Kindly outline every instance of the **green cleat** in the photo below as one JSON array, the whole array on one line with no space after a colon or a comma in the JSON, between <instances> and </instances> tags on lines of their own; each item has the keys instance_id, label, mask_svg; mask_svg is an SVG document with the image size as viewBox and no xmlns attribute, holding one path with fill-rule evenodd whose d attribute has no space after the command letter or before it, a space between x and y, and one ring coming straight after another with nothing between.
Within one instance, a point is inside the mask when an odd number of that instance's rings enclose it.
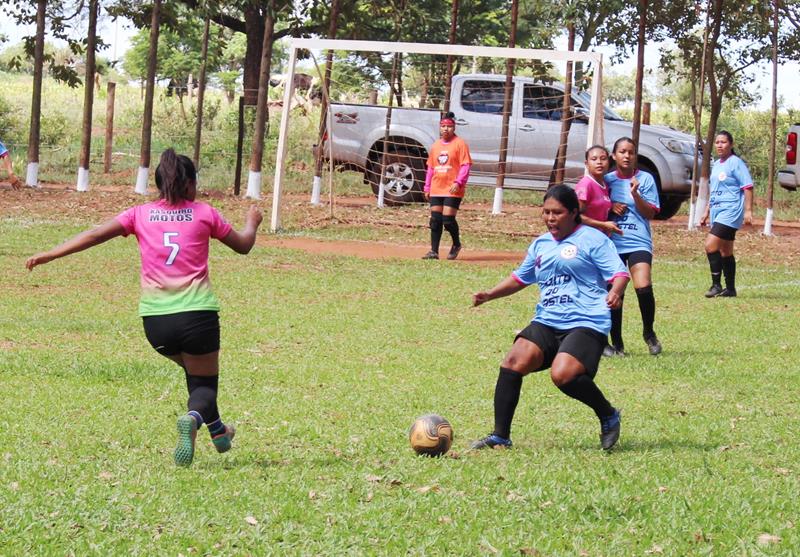
<instances>
[{"instance_id":1,"label":"green cleat","mask_svg":"<svg viewBox=\"0 0 800 557\"><path fill-rule=\"evenodd\" d=\"M224 453L228 451L232 448L232 442L235 435L235 427L231 425L225 425L225 432L217 435L212 438L212 441L218 453Z\"/></svg>"},{"instance_id":2,"label":"green cleat","mask_svg":"<svg viewBox=\"0 0 800 557\"><path fill-rule=\"evenodd\" d=\"M194 454L197 431L197 423L192 416L186 414L179 417L177 421L178 441L174 453L174 458L176 466L188 467L192 464Z\"/></svg>"}]
</instances>

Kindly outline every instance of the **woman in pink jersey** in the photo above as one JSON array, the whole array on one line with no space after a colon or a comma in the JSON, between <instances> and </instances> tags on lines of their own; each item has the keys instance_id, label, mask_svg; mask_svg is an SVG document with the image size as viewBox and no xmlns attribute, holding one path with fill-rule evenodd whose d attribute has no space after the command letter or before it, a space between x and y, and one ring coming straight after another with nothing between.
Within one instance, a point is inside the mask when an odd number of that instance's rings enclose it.
<instances>
[{"instance_id":1,"label":"woman in pink jersey","mask_svg":"<svg viewBox=\"0 0 800 557\"><path fill-rule=\"evenodd\" d=\"M211 288L208 273L209 238L215 238L238 253L247 254L253 246L263 214L254 206L249 209L243 231L235 231L211 205L196 201L196 170L191 160L169 148L162 155L156 171L156 183L161 196L158 201L132 207L93 230L86 231L50 250L30 257L25 264L29 270L58 258L87 249L118 236L136 235L141 257L141 295L139 310L147 339L156 351L174 361L185 370L188 393L188 412L177 419L178 441L174 455L176 465L189 466L193 460L197 430L205 423L217 451L223 453L229 451L235 434L234 426L223 424L217 406L220 335L218 313L219 303Z\"/></svg>"},{"instance_id":2,"label":"woman in pink jersey","mask_svg":"<svg viewBox=\"0 0 800 557\"><path fill-rule=\"evenodd\" d=\"M579 202L582 222L599 230L609 236L613 233L622 234L622 232L616 224L608 218L612 204L609 197L609 192L604 180L604 175L608 172L610 155L607 149L601 145L594 145L585 152L585 163L587 174L576 184L575 189Z\"/></svg>"}]
</instances>

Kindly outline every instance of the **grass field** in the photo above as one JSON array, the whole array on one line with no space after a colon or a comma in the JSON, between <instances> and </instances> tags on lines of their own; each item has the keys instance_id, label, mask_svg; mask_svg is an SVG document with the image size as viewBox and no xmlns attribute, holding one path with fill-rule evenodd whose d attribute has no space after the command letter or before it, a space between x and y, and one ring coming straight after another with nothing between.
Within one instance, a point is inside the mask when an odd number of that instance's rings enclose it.
<instances>
[{"instance_id":1,"label":"grass field","mask_svg":"<svg viewBox=\"0 0 800 557\"><path fill-rule=\"evenodd\" d=\"M468 441L488 433L492 424L492 394L500 359L534 311L535 288L474 310L469 295L502 279L513 267L312 255L260 245L245 259L216 244L210 257L214 284L222 303L223 341L220 409L239 428L233 451L217 456L203 429L192 469L176 469L172 462L175 418L184 411L185 385L178 368L148 348L137 315L138 256L133 239L115 241L27 273L22 267L26 257L100 220L53 214L44 220L6 206L0 219L0 271L5 278L0 306L0 426L4 431L0 462L0 554L5 555L561 555L800 555L800 451L798 447L797 302L800 292L795 266L784 261L764 266L756 254L770 249L767 239L739 259L739 299L704 300L708 272L699 249L663 248L656 263L657 330L666 350L659 358L649 357L640 336L635 296L628 292L625 332L629 358L602 361L598 382L624 414L620 446L609 454L598 450L598 423L590 410L561 394L544 374L526 378L514 428L513 451L465 452ZM415 417L432 411L449 418L457 434L452 455L438 460L415 457L405 433ZM527 239L507 239L503 247L525 250ZM471 237L469 246L494 245L495 239Z\"/></svg>"}]
</instances>

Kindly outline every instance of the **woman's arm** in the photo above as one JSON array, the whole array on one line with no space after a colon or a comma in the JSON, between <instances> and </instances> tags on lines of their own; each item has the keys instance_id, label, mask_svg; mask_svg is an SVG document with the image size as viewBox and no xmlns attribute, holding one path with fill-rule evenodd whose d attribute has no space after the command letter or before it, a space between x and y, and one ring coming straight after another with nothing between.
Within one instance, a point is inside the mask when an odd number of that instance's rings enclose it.
<instances>
[{"instance_id":1,"label":"woman's arm","mask_svg":"<svg viewBox=\"0 0 800 557\"><path fill-rule=\"evenodd\" d=\"M491 300L511 295L525 288L527 285L520 282L512 274L503 280L494 287L488 291L478 292L473 295L473 306L478 306Z\"/></svg>"},{"instance_id":2,"label":"woman's arm","mask_svg":"<svg viewBox=\"0 0 800 557\"><path fill-rule=\"evenodd\" d=\"M651 220L657 214L657 209L644 199L639 192L639 182L635 175L631 178L630 187L630 191L634 201L637 210L642 216L648 220Z\"/></svg>"},{"instance_id":3,"label":"woman's arm","mask_svg":"<svg viewBox=\"0 0 800 557\"><path fill-rule=\"evenodd\" d=\"M617 275L612 281L612 286L608 293L606 298L607 304L610 309L619 309L622 304L622 296L631 277L627 275Z\"/></svg>"},{"instance_id":4,"label":"woman's arm","mask_svg":"<svg viewBox=\"0 0 800 557\"><path fill-rule=\"evenodd\" d=\"M744 223L750 225L752 224L753 192L753 188L748 188L744 190Z\"/></svg>"},{"instance_id":5,"label":"woman's arm","mask_svg":"<svg viewBox=\"0 0 800 557\"><path fill-rule=\"evenodd\" d=\"M615 233L623 235L622 230L612 221L601 221L589 217L585 215L586 202L579 200L579 208L581 215L581 221L582 223L595 228L608 235Z\"/></svg>"},{"instance_id":6,"label":"woman's arm","mask_svg":"<svg viewBox=\"0 0 800 557\"><path fill-rule=\"evenodd\" d=\"M125 230L121 223L115 219L111 219L98 227L81 233L48 251L36 254L28 259L25 264L28 270L31 270L38 265L45 264L53 260L84 250L102 243L115 237L125 234Z\"/></svg>"},{"instance_id":7,"label":"woman's arm","mask_svg":"<svg viewBox=\"0 0 800 557\"><path fill-rule=\"evenodd\" d=\"M246 218L246 222L244 227L241 232L232 229L225 237L219 240L224 244L239 254L246 254L250 252L255 242L258 228L263 219L262 212L254 205L249 208Z\"/></svg>"}]
</instances>

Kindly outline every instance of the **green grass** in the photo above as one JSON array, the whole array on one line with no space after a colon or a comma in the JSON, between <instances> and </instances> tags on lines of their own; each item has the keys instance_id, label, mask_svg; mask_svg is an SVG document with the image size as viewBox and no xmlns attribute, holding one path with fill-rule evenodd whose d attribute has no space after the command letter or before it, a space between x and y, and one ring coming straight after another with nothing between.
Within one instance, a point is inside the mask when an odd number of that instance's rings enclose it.
<instances>
[{"instance_id":1,"label":"green grass","mask_svg":"<svg viewBox=\"0 0 800 557\"><path fill-rule=\"evenodd\" d=\"M708 272L700 257L681 262L664 253L655 267L657 330L666 350L658 359L648 356L640 336L635 296L629 290L625 330L629 358L603 361L597 382L624 413L621 446L608 455L598 449L598 424L591 411L561 394L544 374L527 377L514 425L515 450L465 454L468 441L488 433L492 424L492 394L500 360L533 312L534 289L473 310L470 293L494 284L513 268L416 261L372 261L259 247L246 259L214 244L211 259L213 282L223 305L220 409L239 428L232 452L218 456L202 429L192 469L177 469L172 462L176 417L184 411L185 385L178 367L149 349L137 315L138 257L134 240L117 240L26 273L22 263L31 252L54 244L86 226L55 219L42 224L8 216L0 221L0 269L5 278L0 308L0 426L4 433L0 461L0 554L7 555L285 555L481 555L794 555L800 545L797 423L798 285L794 269L740 261L739 299L704 300ZM415 417L430 411L445 415L455 427L457 458L421 459L410 450L405 433ZM763 533L781 540L760 545Z\"/></svg>"}]
</instances>

